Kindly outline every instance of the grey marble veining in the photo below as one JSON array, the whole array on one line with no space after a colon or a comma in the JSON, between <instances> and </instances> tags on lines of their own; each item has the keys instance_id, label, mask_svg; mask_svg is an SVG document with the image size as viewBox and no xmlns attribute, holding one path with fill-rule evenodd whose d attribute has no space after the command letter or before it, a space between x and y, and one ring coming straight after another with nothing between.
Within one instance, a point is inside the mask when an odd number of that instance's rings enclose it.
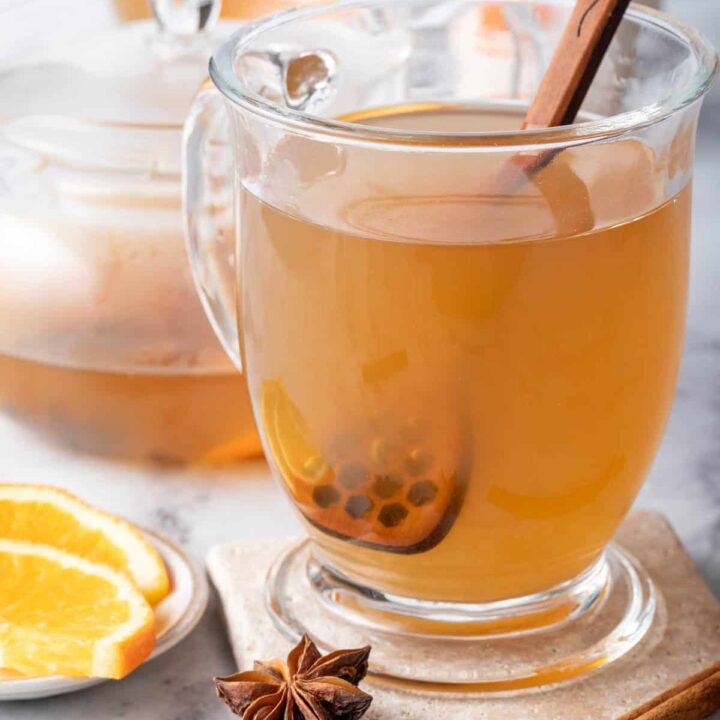
<instances>
[{"instance_id":1,"label":"grey marble veining","mask_svg":"<svg viewBox=\"0 0 720 720\"><path fill-rule=\"evenodd\" d=\"M699 136L694 191L694 247L687 341L677 395L664 442L637 504L665 512L716 593L720 594L720 234L720 87L716 87L706 102ZM7 421L0 418L0 477L4 480L61 483L86 498L176 539L199 560L214 543L246 537L279 537L301 531L298 522L260 460L231 471L148 470L69 455L53 447L43 446ZM197 630L172 652L148 664L120 683L108 683L74 695L39 701L0 704L0 720L121 720L211 720L230 717L214 698L210 677L232 671L233 661L214 600ZM720 41L720 4L715 0L671 0L666 6Z\"/></svg>"}]
</instances>

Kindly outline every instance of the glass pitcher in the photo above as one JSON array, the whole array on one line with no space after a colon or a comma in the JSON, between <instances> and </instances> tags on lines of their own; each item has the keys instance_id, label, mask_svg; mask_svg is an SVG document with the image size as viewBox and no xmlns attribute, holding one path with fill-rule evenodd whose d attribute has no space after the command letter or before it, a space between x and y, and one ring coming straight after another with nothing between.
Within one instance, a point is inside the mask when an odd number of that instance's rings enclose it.
<instances>
[{"instance_id":1,"label":"glass pitcher","mask_svg":"<svg viewBox=\"0 0 720 720\"><path fill-rule=\"evenodd\" d=\"M151 3L98 0L78 4L69 0L28 0L11 4L2 12L0 64L0 410L38 433L76 449L117 458L169 462L229 462L260 451L244 380L222 350L208 324L194 289L184 249L180 209L180 147L182 123L193 96L205 77L210 49L240 25L227 19L215 25L219 3L154 3L155 19L135 20L150 15Z\"/></svg>"}]
</instances>

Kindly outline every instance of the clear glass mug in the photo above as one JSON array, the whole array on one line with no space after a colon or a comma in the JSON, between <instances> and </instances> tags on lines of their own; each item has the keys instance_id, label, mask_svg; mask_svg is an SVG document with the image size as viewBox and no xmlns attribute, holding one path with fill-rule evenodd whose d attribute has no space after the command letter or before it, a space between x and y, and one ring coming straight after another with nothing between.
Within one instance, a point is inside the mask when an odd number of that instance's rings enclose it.
<instances>
[{"instance_id":1,"label":"clear glass mug","mask_svg":"<svg viewBox=\"0 0 720 720\"><path fill-rule=\"evenodd\" d=\"M651 625L656 599L650 579L625 551L608 544L633 502L657 450L673 397L684 333L694 136L699 107L717 66L714 50L693 31L652 10L629 9L582 109L579 123L570 127L520 131L520 123L573 5L569 0L551 2L464 0L363 0L279 15L245 30L213 56L208 83L186 125L184 185L187 228L196 282L215 327L244 369L267 457L306 525L311 541L282 556L268 579L268 608L288 637L308 630L325 647L372 640L375 672L410 682L505 690L556 682L604 665L639 643ZM234 196L237 238L219 249L213 227L218 195ZM508 167L536 152L551 152L553 160L538 173L509 182Z\"/></svg>"}]
</instances>

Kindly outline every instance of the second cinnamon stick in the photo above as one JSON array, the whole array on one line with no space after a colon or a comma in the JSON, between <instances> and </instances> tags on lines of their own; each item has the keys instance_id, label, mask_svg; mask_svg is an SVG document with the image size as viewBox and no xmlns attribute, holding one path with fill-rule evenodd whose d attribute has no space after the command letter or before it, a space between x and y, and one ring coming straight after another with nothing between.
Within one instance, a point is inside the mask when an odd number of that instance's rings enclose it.
<instances>
[{"instance_id":1,"label":"second cinnamon stick","mask_svg":"<svg viewBox=\"0 0 720 720\"><path fill-rule=\"evenodd\" d=\"M712 713L720 709L720 661L673 686L651 700L621 716L616 720L703 720Z\"/></svg>"}]
</instances>

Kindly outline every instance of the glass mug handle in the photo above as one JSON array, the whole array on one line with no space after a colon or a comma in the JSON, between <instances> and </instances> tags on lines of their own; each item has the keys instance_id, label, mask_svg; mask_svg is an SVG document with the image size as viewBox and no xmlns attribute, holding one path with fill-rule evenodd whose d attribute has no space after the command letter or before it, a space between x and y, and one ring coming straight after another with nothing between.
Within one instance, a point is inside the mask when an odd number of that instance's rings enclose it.
<instances>
[{"instance_id":1,"label":"glass mug handle","mask_svg":"<svg viewBox=\"0 0 720 720\"><path fill-rule=\"evenodd\" d=\"M182 194L186 242L194 281L207 316L219 340L237 368L242 371L236 313L236 268L233 178L233 158L230 146L230 119L219 91L207 79L196 96L184 126L182 161Z\"/></svg>"}]
</instances>

